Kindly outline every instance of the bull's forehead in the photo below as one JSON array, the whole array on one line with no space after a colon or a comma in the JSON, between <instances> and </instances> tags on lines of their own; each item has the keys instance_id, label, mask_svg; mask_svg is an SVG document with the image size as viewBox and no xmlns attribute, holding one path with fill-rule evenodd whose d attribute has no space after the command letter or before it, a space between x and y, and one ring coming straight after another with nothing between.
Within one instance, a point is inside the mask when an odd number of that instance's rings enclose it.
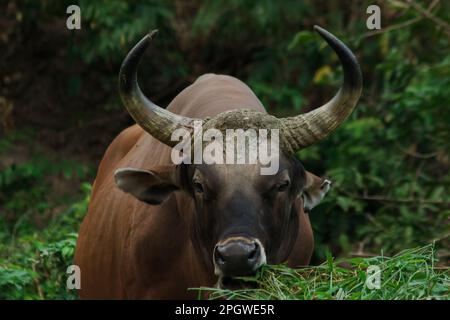
<instances>
[{"instance_id":1,"label":"bull's forehead","mask_svg":"<svg viewBox=\"0 0 450 320\"><path fill-rule=\"evenodd\" d=\"M261 163L255 164L227 164L203 165L197 166L197 172L200 172L204 176L210 179L219 181L224 179L229 180L232 178L233 181L244 179L253 179L258 177L260 174Z\"/></svg>"},{"instance_id":2,"label":"bull's forehead","mask_svg":"<svg viewBox=\"0 0 450 320\"><path fill-rule=\"evenodd\" d=\"M274 157L278 157L280 152L285 152L285 148L282 137L280 139L280 129L279 120L273 116L252 110L242 109L238 109L221 113L215 117L202 120L194 121L194 130L184 136L192 138L185 141L186 144L190 144L193 152L199 153L199 149L207 150L204 156L208 157L212 151L217 156L218 151L229 159L229 155L233 154L237 157L256 158L262 153Z\"/></svg>"},{"instance_id":3,"label":"bull's forehead","mask_svg":"<svg viewBox=\"0 0 450 320\"><path fill-rule=\"evenodd\" d=\"M226 189L231 190L239 189L242 190L260 186L288 176L289 172L289 164L284 157L281 157L278 171L273 175L262 175L261 172L262 163L252 164L219 164L209 165L205 164L197 165L195 167L193 178L196 179L198 178L207 183L210 188L214 188L218 190Z\"/></svg>"}]
</instances>

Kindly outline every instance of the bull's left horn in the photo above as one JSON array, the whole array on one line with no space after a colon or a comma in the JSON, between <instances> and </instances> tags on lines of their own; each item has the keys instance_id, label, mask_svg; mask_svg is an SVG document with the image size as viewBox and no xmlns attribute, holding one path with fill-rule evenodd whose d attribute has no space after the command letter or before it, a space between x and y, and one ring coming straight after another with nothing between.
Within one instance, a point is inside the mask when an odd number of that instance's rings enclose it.
<instances>
[{"instance_id":1,"label":"bull's left horn","mask_svg":"<svg viewBox=\"0 0 450 320\"><path fill-rule=\"evenodd\" d=\"M288 143L290 151L291 153L311 145L323 139L334 130L350 115L357 103L361 94L362 88L362 74L358 63L354 55L346 45L333 35L319 26L313 27L325 40L337 54L343 67L344 75L344 80L340 89L333 99L322 106L307 113L292 117L280 119L282 123L282 129L284 137Z\"/></svg>"},{"instance_id":2,"label":"bull's left horn","mask_svg":"<svg viewBox=\"0 0 450 320\"><path fill-rule=\"evenodd\" d=\"M156 34L158 30L154 30L147 35L135 45L127 55L122 64L119 75L119 90L122 101L129 113L138 124L146 131L161 142L173 148L179 142L175 141L171 141L171 136L174 130L180 128L184 128L191 132L193 131L193 123L194 119L177 115L156 105L145 96L140 89L137 80L137 68L143 54L153 38Z\"/></svg>"}]
</instances>

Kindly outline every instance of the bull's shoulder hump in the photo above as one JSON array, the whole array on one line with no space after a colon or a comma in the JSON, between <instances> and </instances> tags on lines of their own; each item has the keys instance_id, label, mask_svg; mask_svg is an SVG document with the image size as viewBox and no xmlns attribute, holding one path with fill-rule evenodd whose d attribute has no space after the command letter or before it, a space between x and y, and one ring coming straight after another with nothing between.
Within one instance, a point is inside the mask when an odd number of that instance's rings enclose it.
<instances>
[{"instance_id":1,"label":"bull's shoulder hump","mask_svg":"<svg viewBox=\"0 0 450 320\"><path fill-rule=\"evenodd\" d=\"M256 96L249 86L240 80L232 76L213 74L209 73L201 76L192 84L179 93L170 104L167 109L174 113L189 117L202 118L208 116L214 116L219 113L234 109L253 109L257 111L266 112L261 102Z\"/></svg>"},{"instance_id":2,"label":"bull's shoulder hump","mask_svg":"<svg viewBox=\"0 0 450 320\"><path fill-rule=\"evenodd\" d=\"M197 83L207 81L226 81L243 83L242 81L232 76L220 74L208 73L200 76L196 79L194 83Z\"/></svg>"}]
</instances>

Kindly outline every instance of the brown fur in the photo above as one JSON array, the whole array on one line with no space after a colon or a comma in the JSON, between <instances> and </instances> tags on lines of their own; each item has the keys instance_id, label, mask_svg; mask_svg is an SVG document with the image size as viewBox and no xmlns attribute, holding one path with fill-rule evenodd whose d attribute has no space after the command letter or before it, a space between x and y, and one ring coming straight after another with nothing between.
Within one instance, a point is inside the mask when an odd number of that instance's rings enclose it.
<instances>
[{"instance_id":1,"label":"brown fur","mask_svg":"<svg viewBox=\"0 0 450 320\"><path fill-rule=\"evenodd\" d=\"M205 269L196 257L187 226L192 217L193 207L187 196L180 192L175 192L163 204L156 206L146 204L119 190L115 184L113 175L116 169L127 167L150 169L171 164L171 149L145 132L135 124L121 133L109 146L100 164L94 186L88 213L81 226L75 256L75 263L81 267L81 284L80 297L86 299L106 298L119 299L125 298L152 299L177 298L195 298L197 293L186 291L188 287L213 286L217 280L212 270ZM168 107L171 112L189 117L202 118L213 116L228 110L242 108L265 112L264 108L259 100L245 84L232 77L208 74L201 77L193 84L181 92ZM308 215L304 213L300 197L295 204L299 217L299 235L288 260L291 266L305 265L309 263L314 244L313 235ZM315 176L307 173L310 178Z\"/></svg>"}]
</instances>

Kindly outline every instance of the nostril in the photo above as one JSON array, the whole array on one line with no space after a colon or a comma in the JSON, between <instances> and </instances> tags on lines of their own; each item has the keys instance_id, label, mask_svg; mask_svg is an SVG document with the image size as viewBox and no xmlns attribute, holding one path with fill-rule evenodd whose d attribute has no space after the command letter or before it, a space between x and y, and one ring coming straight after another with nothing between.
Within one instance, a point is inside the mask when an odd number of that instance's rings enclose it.
<instances>
[{"instance_id":1,"label":"nostril","mask_svg":"<svg viewBox=\"0 0 450 320\"><path fill-rule=\"evenodd\" d=\"M253 250L248 257L249 260L253 260L256 256L256 250Z\"/></svg>"},{"instance_id":2,"label":"nostril","mask_svg":"<svg viewBox=\"0 0 450 320\"><path fill-rule=\"evenodd\" d=\"M249 255L248 254L248 259L250 260L254 260L258 257L259 251L259 246L255 243L253 244L254 246Z\"/></svg>"},{"instance_id":3,"label":"nostril","mask_svg":"<svg viewBox=\"0 0 450 320\"><path fill-rule=\"evenodd\" d=\"M216 247L215 254L216 262L217 262L221 264L225 264L226 260L225 262L225 257L223 255L220 251L220 247L218 247L217 249Z\"/></svg>"}]
</instances>

